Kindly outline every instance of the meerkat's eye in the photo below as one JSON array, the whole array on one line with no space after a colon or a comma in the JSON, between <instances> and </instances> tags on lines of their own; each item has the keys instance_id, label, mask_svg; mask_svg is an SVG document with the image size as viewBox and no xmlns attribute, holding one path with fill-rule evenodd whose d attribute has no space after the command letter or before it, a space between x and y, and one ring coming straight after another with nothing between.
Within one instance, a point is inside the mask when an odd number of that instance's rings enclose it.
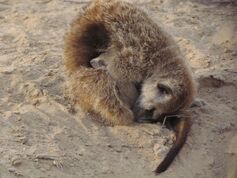
<instances>
[{"instance_id":1,"label":"meerkat's eye","mask_svg":"<svg viewBox=\"0 0 237 178\"><path fill-rule=\"evenodd\" d=\"M158 83L157 88L162 95L165 95L173 93L172 92L172 90L170 89L171 88L163 84L159 84Z\"/></svg>"},{"instance_id":2,"label":"meerkat's eye","mask_svg":"<svg viewBox=\"0 0 237 178\"><path fill-rule=\"evenodd\" d=\"M141 82L136 82L135 85L135 87L139 93L141 92L142 84Z\"/></svg>"}]
</instances>

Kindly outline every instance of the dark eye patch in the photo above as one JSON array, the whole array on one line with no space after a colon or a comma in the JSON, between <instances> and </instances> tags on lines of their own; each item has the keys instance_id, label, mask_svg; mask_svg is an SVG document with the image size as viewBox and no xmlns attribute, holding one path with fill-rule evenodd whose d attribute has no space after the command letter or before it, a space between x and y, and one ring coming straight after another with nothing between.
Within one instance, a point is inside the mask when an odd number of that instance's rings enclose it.
<instances>
[{"instance_id":1,"label":"dark eye patch","mask_svg":"<svg viewBox=\"0 0 237 178\"><path fill-rule=\"evenodd\" d=\"M137 82L136 81L135 86L139 94L141 93L142 83L143 82Z\"/></svg>"},{"instance_id":2,"label":"dark eye patch","mask_svg":"<svg viewBox=\"0 0 237 178\"><path fill-rule=\"evenodd\" d=\"M172 94L172 90L170 89L171 88L163 84L159 84L158 83L157 88L161 94L165 95L166 94Z\"/></svg>"}]
</instances>

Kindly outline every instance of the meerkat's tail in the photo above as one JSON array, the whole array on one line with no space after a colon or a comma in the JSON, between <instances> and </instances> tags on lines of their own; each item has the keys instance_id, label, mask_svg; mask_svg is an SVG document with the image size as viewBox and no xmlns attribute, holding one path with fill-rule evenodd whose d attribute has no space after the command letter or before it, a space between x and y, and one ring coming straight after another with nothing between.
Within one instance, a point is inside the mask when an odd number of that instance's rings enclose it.
<instances>
[{"instance_id":1,"label":"meerkat's tail","mask_svg":"<svg viewBox=\"0 0 237 178\"><path fill-rule=\"evenodd\" d=\"M181 118L175 118L171 120L175 122L175 130L176 140L174 144L171 148L168 153L164 159L155 170L155 174L157 174L157 175L165 171L170 165L174 159L181 149L185 142L189 131L191 126L191 117L190 113L185 113L183 117L182 115Z\"/></svg>"},{"instance_id":2,"label":"meerkat's tail","mask_svg":"<svg viewBox=\"0 0 237 178\"><path fill-rule=\"evenodd\" d=\"M67 69L69 73L71 73L75 72L78 68L79 67L83 66L87 67L91 67L90 62L90 60L99 56L102 52L102 51L106 49L109 43L110 39L109 34L105 27L103 23L95 19L92 13L93 12L86 12L86 13L82 15L77 19L72 24L70 32L66 35L64 52L65 56L65 64Z\"/></svg>"}]
</instances>

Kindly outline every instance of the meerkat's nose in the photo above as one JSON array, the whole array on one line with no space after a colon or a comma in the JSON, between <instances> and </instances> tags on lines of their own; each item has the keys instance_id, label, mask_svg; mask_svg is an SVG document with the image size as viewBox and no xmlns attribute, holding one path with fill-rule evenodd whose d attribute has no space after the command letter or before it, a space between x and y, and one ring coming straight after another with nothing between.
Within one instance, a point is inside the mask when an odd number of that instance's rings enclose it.
<instances>
[{"instance_id":1,"label":"meerkat's nose","mask_svg":"<svg viewBox=\"0 0 237 178\"><path fill-rule=\"evenodd\" d=\"M152 119L153 118L153 114L155 110L155 108L148 110L144 110L143 108L137 107L133 110L134 112L136 121L138 122L145 123L151 123L155 121Z\"/></svg>"}]
</instances>

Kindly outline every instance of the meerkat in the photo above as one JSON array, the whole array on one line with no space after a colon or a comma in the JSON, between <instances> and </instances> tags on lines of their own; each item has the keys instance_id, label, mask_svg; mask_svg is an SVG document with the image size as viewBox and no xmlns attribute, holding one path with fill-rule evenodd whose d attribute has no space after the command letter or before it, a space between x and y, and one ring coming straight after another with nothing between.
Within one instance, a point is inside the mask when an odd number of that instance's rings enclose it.
<instances>
[{"instance_id":1,"label":"meerkat","mask_svg":"<svg viewBox=\"0 0 237 178\"><path fill-rule=\"evenodd\" d=\"M158 174L166 170L172 162L184 144L191 125L191 116L188 110L195 95L195 87L191 73L179 49L173 40L154 22L150 19L146 13L129 3L116 0L94 0L86 8L84 13L77 18L73 23L70 31L67 35L65 45L65 62L69 77L70 84L74 99L84 111L91 112L98 114L103 121L112 125L117 125L121 124L126 125L131 124L135 119L140 122L151 122L160 121L165 119L170 120L174 127L176 138L174 144L164 159L160 164L155 171Z\"/></svg>"}]
</instances>

